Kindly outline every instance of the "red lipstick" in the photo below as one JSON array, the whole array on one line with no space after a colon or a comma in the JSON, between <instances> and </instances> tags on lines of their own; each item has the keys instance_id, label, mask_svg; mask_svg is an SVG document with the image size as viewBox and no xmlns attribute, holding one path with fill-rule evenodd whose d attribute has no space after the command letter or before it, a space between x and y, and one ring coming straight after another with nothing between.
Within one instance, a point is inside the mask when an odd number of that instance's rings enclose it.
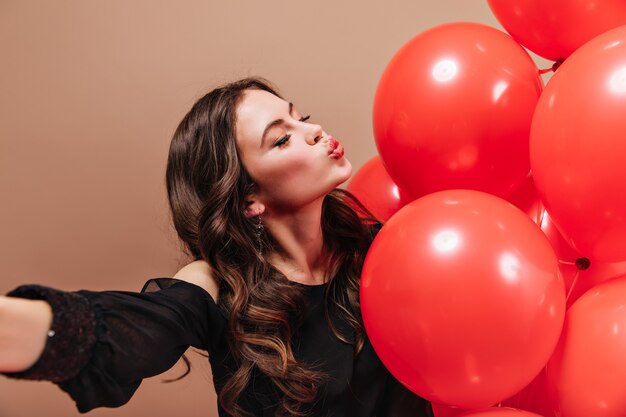
<instances>
[{"instance_id":1,"label":"red lipstick","mask_svg":"<svg viewBox=\"0 0 626 417\"><path fill-rule=\"evenodd\" d=\"M337 139L329 135L328 139L328 143L329 155L331 158L338 159L342 158L344 154L344 149Z\"/></svg>"}]
</instances>

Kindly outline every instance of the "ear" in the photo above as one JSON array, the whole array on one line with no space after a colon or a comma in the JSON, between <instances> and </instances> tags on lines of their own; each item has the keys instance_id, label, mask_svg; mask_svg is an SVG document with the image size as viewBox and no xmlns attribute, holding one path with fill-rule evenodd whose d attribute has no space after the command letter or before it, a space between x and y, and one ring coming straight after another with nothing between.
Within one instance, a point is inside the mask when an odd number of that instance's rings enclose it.
<instances>
[{"instance_id":1,"label":"ear","mask_svg":"<svg viewBox=\"0 0 626 417\"><path fill-rule=\"evenodd\" d=\"M264 213L265 209L264 204L259 201L255 196L251 195L246 200L246 206L244 210L244 215L248 218L255 217L260 215Z\"/></svg>"}]
</instances>

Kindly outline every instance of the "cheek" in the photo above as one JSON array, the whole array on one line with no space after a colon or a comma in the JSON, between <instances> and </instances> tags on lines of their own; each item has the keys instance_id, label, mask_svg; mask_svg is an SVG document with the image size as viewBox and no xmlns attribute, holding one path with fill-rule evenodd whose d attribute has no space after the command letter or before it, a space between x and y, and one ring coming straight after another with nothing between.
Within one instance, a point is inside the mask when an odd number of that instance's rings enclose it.
<instances>
[{"instance_id":1,"label":"cheek","mask_svg":"<svg viewBox=\"0 0 626 417\"><path fill-rule=\"evenodd\" d=\"M290 196L296 199L296 195L307 193L307 190L315 194L317 186L325 175L329 168L320 154L316 154L307 149L308 152L292 152L282 155L267 163L257 172L260 185L264 188L267 194L279 199Z\"/></svg>"},{"instance_id":2,"label":"cheek","mask_svg":"<svg viewBox=\"0 0 626 417\"><path fill-rule=\"evenodd\" d=\"M301 155L293 155L289 158L285 158L275 164L264 174L267 181L272 183L274 187L290 186L305 181L310 181L316 176L316 172L320 171L322 167L319 161L312 161L311 159Z\"/></svg>"}]
</instances>

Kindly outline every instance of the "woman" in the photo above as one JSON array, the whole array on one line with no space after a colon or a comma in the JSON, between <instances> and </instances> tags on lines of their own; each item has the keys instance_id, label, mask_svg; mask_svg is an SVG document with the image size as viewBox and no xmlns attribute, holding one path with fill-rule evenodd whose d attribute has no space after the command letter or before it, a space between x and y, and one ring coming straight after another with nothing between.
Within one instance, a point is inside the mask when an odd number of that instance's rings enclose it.
<instances>
[{"instance_id":1,"label":"woman","mask_svg":"<svg viewBox=\"0 0 626 417\"><path fill-rule=\"evenodd\" d=\"M187 251L195 260L171 278L150 279L140 293L117 291L94 292L90 291L66 292L34 285L23 286L0 298L0 369L10 377L51 380L71 395L81 413L102 406L119 406L127 403L143 379L171 368L189 346L208 351L221 416L282 416L293 415L331 416L417 416L430 414L430 405L401 386L382 366L364 332L359 307L359 275L366 251L380 225L350 194L334 188L350 177L351 168L338 141L302 115L263 79L247 78L214 90L196 102L180 124L171 142L166 175L168 196L174 224ZM26 330L15 330L16 323L24 323Z\"/></svg>"}]
</instances>

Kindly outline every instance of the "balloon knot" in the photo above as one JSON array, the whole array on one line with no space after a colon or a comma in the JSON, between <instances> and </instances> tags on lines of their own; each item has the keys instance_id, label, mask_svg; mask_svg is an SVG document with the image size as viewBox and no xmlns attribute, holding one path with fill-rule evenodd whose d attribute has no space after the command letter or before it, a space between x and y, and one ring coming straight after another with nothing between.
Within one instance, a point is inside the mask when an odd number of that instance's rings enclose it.
<instances>
[{"instance_id":1,"label":"balloon knot","mask_svg":"<svg viewBox=\"0 0 626 417\"><path fill-rule=\"evenodd\" d=\"M552 66L552 67L545 69L540 69L539 72L540 75L550 72L556 72L556 71L563 63L565 59L558 59Z\"/></svg>"},{"instance_id":2,"label":"balloon knot","mask_svg":"<svg viewBox=\"0 0 626 417\"><path fill-rule=\"evenodd\" d=\"M590 260L589 259L585 257L581 257L581 258L576 259L575 264L578 270L585 270L589 268L591 264Z\"/></svg>"},{"instance_id":3,"label":"balloon knot","mask_svg":"<svg viewBox=\"0 0 626 417\"><path fill-rule=\"evenodd\" d=\"M552 66L552 71L555 72L556 72L558 68L562 65L565 60L566 59L558 59Z\"/></svg>"}]
</instances>

